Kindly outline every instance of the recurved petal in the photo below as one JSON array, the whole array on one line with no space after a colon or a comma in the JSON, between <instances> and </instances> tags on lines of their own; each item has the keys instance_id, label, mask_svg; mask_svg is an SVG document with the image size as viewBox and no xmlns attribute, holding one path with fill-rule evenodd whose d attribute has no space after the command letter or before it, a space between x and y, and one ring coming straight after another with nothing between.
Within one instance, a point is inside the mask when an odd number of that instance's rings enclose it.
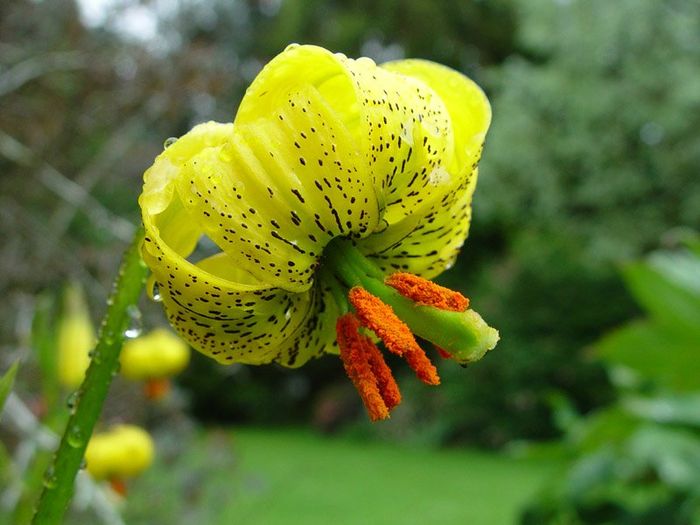
<instances>
[{"instance_id":1,"label":"recurved petal","mask_svg":"<svg viewBox=\"0 0 700 525\"><path fill-rule=\"evenodd\" d=\"M233 126L208 124L213 136L205 143L201 140L201 127L196 127L194 135L186 134L163 153L147 173L142 203L144 210L162 230L161 235L167 243L186 256L194 247L201 230L229 255L233 264L240 266L266 284L297 292L306 290L312 285L314 269L325 245L335 236L364 237L373 231L378 219L377 200L371 180L367 177L362 158L343 125L313 87L301 85L266 117Z\"/></svg>"},{"instance_id":2,"label":"recurved petal","mask_svg":"<svg viewBox=\"0 0 700 525\"><path fill-rule=\"evenodd\" d=\"M327 299L318 287L299 293L291 293L262 283L249 274L237 268L226 254L221 253L194 264L184 259L162 242L156 229L146 224L147 233L141 250L144 259L154 272L149 286L156 285L171 324L185 340L195 348L222 363L238 362L260 364L276 361L289 366L298 366L329 349L333 332L327 328L329 315L331 326L335 315L335 303L327 304Z\"/></svg>"},{"instance_id":3,"label":"recurved petal","mask_svg":"<svg viewBox=\"0 0 700 525\"><path fill-rule=\"evenodd\" d=\"M387 271L402 270L432 278L451 266L468 233L471 210L471 199L477 180L477 166L491 115L489 104L481 89L465 76L441 65L419 60L405 60L382 65L389 70L406 75L425 83L427 89L434 92L443 104L449 116L449 134L453 136L453 155L442 156L439 168L431 171L432 175L418 184L422 200L412 206L413 212L408 214L387 214L375 235L363 242L362 249L369 256L377 259L381 267ZM425 172L419 163L416 169Z\"/></svg>"},{"instance_id":4,"label":"recurved petal","mask_svg":"<svg viewBox=\"0 0 700 525\"><path fill-rule=\"evenodd\" d=\"M452 173L472 172L478 162L491 118L491 109L487 98L479 86L463 74L437 63L416 59L388 62L380 66L384 69L419 79L435 92L447 109L454 138L453 143L454 151L453 164L447 166ZM471 169L464 169L471 165Z\"/></svg>"},{"instance_id":5,"label":"recurved petal","mask_svg":"<svg viewBox=\"0 0 700 525\"><path fill-rule=\"evenodd\" d=\"M367 255L386 273L404 271L430 279L435 277L452 266L468 234L471 215L472 191L453 192L446 201L437 203L423 216L408 217L400 222L393 225L384 233L370 239L375 242L362 247L376 249ZM476 170L468 183L476 184ZM387 244L381 246L382 241Z\"/></svg>"}]
</instances>

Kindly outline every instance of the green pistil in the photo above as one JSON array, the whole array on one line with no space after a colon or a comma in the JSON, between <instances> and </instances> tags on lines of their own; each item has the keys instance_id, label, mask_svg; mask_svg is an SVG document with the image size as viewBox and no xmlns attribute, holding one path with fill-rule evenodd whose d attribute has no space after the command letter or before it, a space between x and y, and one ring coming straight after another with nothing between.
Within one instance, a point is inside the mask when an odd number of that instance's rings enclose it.
<instances>
[{"instance_id":1,"label":"green pistil","mask_svg":"<svg viewBox=\"0 0 700 525\"><path fill-rule=\"evenodd\" d=\"M420 305L401 295L393 288L384 283L384 275L378 267L363 255L352 242L346 239L335 239L324 249L325 265L348 289L359 285L389 305L414 334L430 342L451 354L453 359L462 365L478 360L489 350L494 348L499 338L498 332L486 324L479 314L470 309L463 312L446 311L430 306ZM347 304L344 293L341 303Z\"/></svg>"}]
</instances>

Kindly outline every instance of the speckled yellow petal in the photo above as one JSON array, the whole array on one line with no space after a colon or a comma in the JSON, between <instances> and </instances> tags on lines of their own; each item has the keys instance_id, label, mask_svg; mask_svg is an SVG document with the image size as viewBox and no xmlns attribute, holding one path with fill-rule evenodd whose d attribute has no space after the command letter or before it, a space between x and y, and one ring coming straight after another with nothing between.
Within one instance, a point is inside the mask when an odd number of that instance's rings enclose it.
<instances>
[{"instance_id":1,"label":"speckled yellow petal","mask_svg":"<svg viewBox=\"0 0 700 525\"><path fill-rule=\"evenodd\" d=\"M441 156L439 168L432 171L433 176L426 179L419 186L423 201L412 207L413 212L402 217L386 215L380 230L363 244L362 249L386 271L402 270L432 278L451 266L468 233L471 210L471 199L477 180L477 166L486 132L490 123L491 112L487 99L479 87L466 77L444 66L420 60L408 60L390 63L381 66L389 70L408 75L422 82L440 98L449 116L449 134L453 136L453 155Z\"/></svg>"},{"instance_id":2,"label":"speckled yellow petal","mask_svg":"<svg viewBox=\"0 0 700 525\"><path fill-rule=\"evenodd\" d=\"M291 46L271 61L252 84L240 106L235 124L251 123L272 111L284 99L304 85L311 85L326 102L346 128L364 157L366 173L372 178L381 211L387 206L396 206L404 216L421 197L416 190L421 178L434 177L433 169L445 162L452 163L452 136L449 132L447 112L442 103L423 82L378 68L372 60L365 58L354 60L315 46ZM417 166L419 173L414 177Z\"/></svg>"},{"instance_id":3,"label":"speckled yellow petal","mask_svg":"<svg viewBox=\"0 0 700 525\"><path fill-rule=\"evenodd\" d=\"M215 242L238 263L264 282L292 291L303 291L311 286L314 269L325 245L337 235L359 237L370 234L378 220L377 203L373 188L362 167L362 159L342 126L315 90L307 87L290 94L281 107L266 120L262 119L248 125L238 125L229 142L218 151L204 150L190 163L178 187L186 207Z\"/></svg>"},{"instance_id":4,"label":"speckled yellow petal","mask_svg":"<svg viewBox=\"0 0 700 525\"><path fill-rule=\"evenodd\" d=\"M391 62L380 65L383 69L402 74L421 80L436 93L448 111L452 128L454 151L453 164L447 166L452 173L462 173L466 167L471 167L470 171L476 167L491 119L491 109L488 100L480 87L467 77L456 71L436 63L423 60L412 59Z\"/></svg>"},{"instance_id":5,"label":"speckled yellow petal","mask_svg":"<svg viewBox=\"0 0 700 525\"><path fill-rule=\"evenodd\" d=\"M178 255L158 238L156 232L148 229L142 250L143 258L153 271L151 286L156 284L170 323L191 346L222 363L239 362L251 364L261 364L278 361L288 366L298 366L323 352L332 341L332 333L323 328L327 325L332 326L337 315L334 303L326 305L327 299L318 286L301 293L291 293L261 283L232 264L230 258L222 253L193 264ZM314 337L308 337L315 330Z\"/></svg>"},{"instance_id":6,"label":"speckled yellow petal","mask_svg":"<svg viewBox=\"0 0 700 525\"><path fill-rule=\"evenodd\" d=\"M333 345L338 307L331 292L333 273L318 272L326 245L335 237L348 237L386 273L399 269L432 278L451 265L467 234L478 159L491 112L482 92L458 72L423 61L399 61L379 68L369 59L352 60L318 47L293 45L270 62L247 90L234 124L201 124L165 150L145 176L144 191L140 200L147 236L141 252L153 271L152 284L158 285L170 322L192 346L222 362L266 363L272 361L296 367L317 354L338 351ZM194 248L206 237L218 253L202 258Z\"/></svg>"},{"instance_id":7,"label":"speckled yellow petal","mask_svg":"<svg viewBox=\"0 0 700 525\"><path fill-rule=\"evenodd\" d=\"M158 237L176 253L183 257L188 257L194 249L202 233L202 228L185 213L184 207L175 190L177 180L187 162L200 151L220 146L231 133L232 124L221 124L210 122L195 127L187 134L185 140L178 140L165 149L156 159L153 166L145 172L143 190L139 199L144 223L147 229L153 228L157 229Z\"/></svg>"}]
</instances>

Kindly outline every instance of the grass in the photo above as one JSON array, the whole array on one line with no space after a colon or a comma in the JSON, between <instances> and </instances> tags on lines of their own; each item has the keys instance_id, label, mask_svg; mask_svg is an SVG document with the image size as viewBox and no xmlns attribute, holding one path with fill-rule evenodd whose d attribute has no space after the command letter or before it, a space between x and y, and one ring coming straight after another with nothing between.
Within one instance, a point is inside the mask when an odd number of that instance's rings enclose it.
<instances>
[{"instance_id":1,"label":"grass","mask_svg":"<svg viewBox=\"0 0 700 525\"><path fill-rule=\"evenodd\" d=\"M401 524L459 523L505 525L516 523L518 511L535 493L556 464L512 459L505 456L465 450L433 450L324 437L305 431L240 429L230 430L217 429L194 435L179 455L176 439L162 447L159 462L135 483L123 510L127 524L194 524L198 525L239 523L252 524Z\"/></svg>"}]
</instances>

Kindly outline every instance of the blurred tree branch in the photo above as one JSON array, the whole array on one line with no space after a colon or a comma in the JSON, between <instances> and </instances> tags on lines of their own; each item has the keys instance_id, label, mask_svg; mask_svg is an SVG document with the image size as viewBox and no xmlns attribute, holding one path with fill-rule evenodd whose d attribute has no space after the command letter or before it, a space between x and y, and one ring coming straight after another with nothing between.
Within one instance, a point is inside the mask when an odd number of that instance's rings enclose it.
<instances>
[{"instance_id":1,"label":"blurred tree branch","mask_svg":"<svg viewBox=\"0 0 700 525\"><path fill-rule=\"evenodd\" d=\"M43 185L66 202L83 211L97 225L112 233L119 240L129 241L133 235L135 228L133 224L125 219L114 214L93 197L81 186L64 175L51 165L37 156L34 151L0 129L0 154L19 165L29 169Z\"/></svg>"},{"instance_id":2,"label":"blurred tree branch","mask_svg":"<svg viewBox=\"0 0 700 525\"><path fill-rule=\"evenodd\" d=\"M86 60L81 52L73 51L66 52L55 52L31 57L14 65L0 73L0 97L1 97L21 87L25 84L35 79L47 74L59 71L67 71L81 69L85 67ZM2 62L5 62L4 56Z\"/></svg>"}]
</instances>

